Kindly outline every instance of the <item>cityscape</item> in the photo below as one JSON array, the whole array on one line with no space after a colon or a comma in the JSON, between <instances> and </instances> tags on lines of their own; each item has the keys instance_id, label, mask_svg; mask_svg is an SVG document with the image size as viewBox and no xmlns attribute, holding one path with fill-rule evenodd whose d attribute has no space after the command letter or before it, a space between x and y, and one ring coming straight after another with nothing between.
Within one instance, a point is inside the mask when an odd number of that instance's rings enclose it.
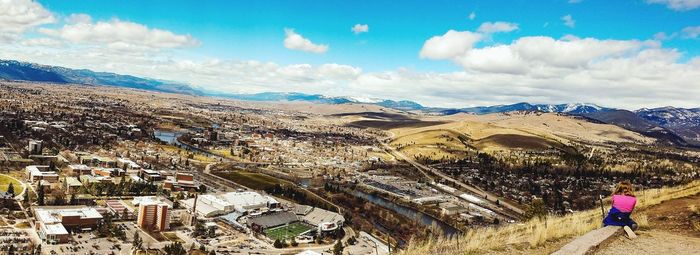
<instances>
[{"instance_id":1,"label":"cityscape","mask_svg":"<svg viewBox=\"0 0 700 255\"><path fill-rule=\"evenodd\" d=\"M697 254L700 248L700 59L697 42L700 35L700 1L619 1L608 5L588 0L567 0L537 3L522 1L351 2L339 1L202 1L107 1L103 2L0 0L0 254L53 255L146 254L189 255L244 254L294 255L535 254Z\"/></svg>"}]
</instances>

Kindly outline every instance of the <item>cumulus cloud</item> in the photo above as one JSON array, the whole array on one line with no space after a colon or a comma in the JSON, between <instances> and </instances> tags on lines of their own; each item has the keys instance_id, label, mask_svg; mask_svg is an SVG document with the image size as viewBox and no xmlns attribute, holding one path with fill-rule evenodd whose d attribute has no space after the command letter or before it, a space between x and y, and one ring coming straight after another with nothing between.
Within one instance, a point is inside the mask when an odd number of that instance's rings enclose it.
<instances>
[{"instance_id":1,"label":"cumulus cloud","mask_svg":"<svg viewBox=\"0 0 700 255\"><path fill-rule=\"evenodd\" d=\"M38 31L49 36L62 39L77 44L118 44L145 49L154 49L173 48L197 46L201 43L189 35L181 35L165 30L150 28L141 24L115 19L108 21L101 21L94 23L84 23L84 21L90 21L84 17L72 20L79 23L67 24L62 27L57 29L42 28Z\"/></svg>"},{"instance_id":2,"label":"cumulus cloud","mask_svg":"<svg viewBox=\"0 0 700 255\"><path fill-rule=\"evenodd\" d=\"M488 34L496 33L501 32L510 32L519 29L519 28L518 24L514 23L504 22L498 21L500 22L485 22L481 24L477 30L478 32Z\"/></svg>"},{"instance_id":3,"label":"cumulus cloud","mask_svg":"<svg viewBox=\"0 0 700 255\"><path fill-rule=\"evenodd\" d=\"M525 101L537 103L591 102L603 105L630 109L670 105L685 107L697 107L697 100L700 96L700 57L687 58L681 50L661 47L661 34L654 40L608 40L595 38L532 36L521 37L509 42L494 44L488 40L490 33L516 29L492 23L477 31L450 31L427 39L418 54L424 59L447 60L462 68L452 72L427 72L401 68L394 70L365 72L359 67L337 63L315 64L300 63L287 65L251 60L246 61L219 59L195 60L168 50L152 50L185 47L200 44L196 40L188 36L120 20L94 21L87 15L75 14L64 19L65 25L40 30L49 37L24 39L20 37L13 44L0 44L0 59L10 59L76 68L84 68L189 83L196 87L217 91L243 93L274 91L317 93L333 96L347 96L413 100L431 106L457 107L511 103ZM15 26L8 28L9 8L0 8L0 35L10 34L9 29L18 35L42 24L55 21L48 10L42 15L32 15L40 5L30 1L14 1L35 7L34 11L22 10L31 17L11 24L27 24L21 28ZM329 46L315 44L288 28L284 44L287 48L318 53L326 52ZM694 26L664 37L698 37Z\"/></svg>"},{"instance_id":4,"label":"cumulus cloud","mask_svg":"<svg viewBox=\"0 0 700 255\"><path fill-rule=\"evenodd\" d=\"M606 40L568 36L564 39L545 37L523 37L508 44L477 47L471 45L458 56L449 59L465 69L452 72L426 72L403 69L369 72L364 72L358 67L334 63L315 65L305 64L281 65L273 62L220 60L216 59L198 61L172 57L151 51L129 54L122 51L93 47L81 49L40 50L36 48L0 46L0 58L13 59L77 68L87 68L152 78L185 82L211 90L240 93L253 93L271 91L317 93L333 96L368 96L381 98L414 100L429 106L457 107L511 103L525 101L537 103L591 102L607 106L631 109L669 105L688 107L698 107L696 98L700 97L700 57L682 63L683 55L679 50L662 48L657 44L634 40Z\"/></svg>"},{"instance_id":5,"label":"cumulus cloud","mask_svg":"<svg viewBox=\"0 0 700 255\"><path fill-rule=\"evenodd\" d=\"M55 19L52 13L46 9L40 4L34 1L28 0L2 0L0 3L0 40L10 41L20 38L20 35L31 28L41 25L55 22Z\"/></svg>"},{"instance_id":6,"label":"cumulus cloud","mask_svg":"<svg viewBox=\"0 0 700 255\"><path fill-rule=\"evenodd\" d=\"M66 17L65 21L70 24L83 23L90 23L92 22L92 18L91 16L86 14L79 13L77 14L72 14L67 17Z\"/></svg>"},{"instance_id":7,"label":"cumulus cloud","mask_svg":"<svg viewBox=\"0 0 700 255\"><path fill-rule=\"evenodd\" d=\"M292 29L285 29L285 33L284 46L289 49L315 53L320 54L327 52L329 47L325 44L315 44L308 39L297 33Z\"/></svg>"},{"instance_id":8,"label":"cumulus cloud","mask_svg":"<svg viewBox=\"0 0 700 255\"><path fill-rule=\"evenodd\" d=\"M369 28L367 24L356 24L350 29L356 34L365 33L369 31Z\"/></svg>"},{"instance_id":9,"label":"cumulus cloud","mask_svg":"<svg viewBox=\"0 0 700 255\"><path fill-rule=\"evenodd\" d=\"M561 18L564 23L564 25L570 27L570 28L574 28L575 26L575 22L576 22L572 17L571 15L566 15Z\"/></svg>"},{"instance_id":10,"label":"cumulus cloud","mask_svg":"<svg viewBox=\"0 0 700 255\"><path fill-rule=\"evenodd\" d=\"M469 20L473 20L477 17L476 16L475 12L472 11L468 16Z\"/></svg>"},{"instance_id":11,"label":"cumulus cloud","mask_svg":"<svg viewBox=\"0 0 700 255\"><path fill-rule=\"evenodd\" d=\"M652 4L662 4L667 6L667 8L678 11L686 11L695 9L699 7L700 7L700 0L647 0L647 3Z\"/></svg>"},{"instance_id":12,"label":"cumulus cloud","mask_svg":"<svg viewBox=\"0 0 700 255\"><path fill-rule=\"evenodd\" d=\"M419 54L421 58L434 59L450 59L463 54L467 51L472 48L475 43L481 40L483 36L481 34L468 31L460 31L450 30L441 36L435 36L427 40L424 44Z\"/></svg>"},{"instance_id":13,"label":"cumulus cloud","mask_svg":"<svg viewBox=\"0 0 700 255\"><path fill-rule=\"evenodd\" d=\"M699 35L700 37L700 26L688 26L690 27L686 27L681 31L683 35L683 37L688 38L698 38Z\"/></svg>"},{"instance_id":14,"label":"cumulus cloud","mask_svg":"<svg viewBox=\"0 0 700 255\"><path fill-rule=\"evenodd\" d=\"M32 38L34 39L30 39L22 41L21 44L25 46L33 46L52 47L58 47L64 45L61 41L50 38Z\"/></svg>"},{"instance_id":15,"label":"cumulus cloud","mask_svg":"<svg viewBox=\"0 0 700 255\"><path fill-rule=\"evenodd\" d=\"M586 38L582 39L574 36L568 35L559 40L545 36L538 36L522 37L507 45L498 45L479 48L473 48L474 40L468 44L462 44L460 48L454 45L449 50L431 55L435 59L448 59L464 67L467 71L472 70L501 73L524 73L532 71L554 71L565 68L570 69L580 68L595 62L609 58L622 57L636 52L643 48L659 47L651 41L645 42L634 40L601 40L593 38Z\"/></svg>"}]
</instances>

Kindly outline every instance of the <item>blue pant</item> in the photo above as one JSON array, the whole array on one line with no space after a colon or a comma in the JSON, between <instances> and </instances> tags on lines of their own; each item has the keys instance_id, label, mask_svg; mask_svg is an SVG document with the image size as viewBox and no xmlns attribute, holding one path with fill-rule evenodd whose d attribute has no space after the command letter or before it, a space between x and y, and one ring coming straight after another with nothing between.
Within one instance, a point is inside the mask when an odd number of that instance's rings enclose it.
<instances>
[{"instance_id":1,"label":"blue pant","mask_svg":"<svg viewBox=\"0 0 700 255\"><path fill-rule=\"evenodd\" d=\"M616 207L612 207L608 214L603 221L603 226L629 226L632 230L636 230L637 226L636 222L630 218L630 213L621 212Z\"/></svg>"}]
</instances>

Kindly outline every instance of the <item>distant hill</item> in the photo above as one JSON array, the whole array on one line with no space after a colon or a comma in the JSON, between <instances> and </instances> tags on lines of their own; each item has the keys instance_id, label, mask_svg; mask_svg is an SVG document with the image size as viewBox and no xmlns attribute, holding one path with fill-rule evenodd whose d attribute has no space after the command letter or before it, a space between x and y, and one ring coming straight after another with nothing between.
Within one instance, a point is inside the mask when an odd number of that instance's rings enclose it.
<instances>
[{"instance_id":1,"label":"distant hill","mask_svg":"<svg viewBox=\"0 0 700 255\"><path fill-rule=\"evenodd\" d=\"M435 109L446 115L461 113L486 114L518 111L531 111L550 112L576 114L581 114L613 110L610 108L603 107L593 104L578 103L562 104L532 104L524 102L507 105L483 106L466 108L456 109Z\"/></svg>"},{"instance_id":2,"label":"distant hill","mask_svg":"<svg viewBox=\"0 0 700 255\"><path fill-rule=\"evenodd\" d=\"M649 109L645 108L634 111L639 117L672 131L686 141L696 146L700 146L700 108L694 108L690 109L686 108L666 107Z\"/></svg>"},{"instance_id":3,"label":"distant hill","mask_svg":"<svg viewBox=\"0 0 700 255\"><path fill-rule=\"evenodd\" d=\"M123 87L153 91L177 93L193 95L199 95L203 93L186 84L141 78L133 76L104 72L96 72L84 69L75 69L53 66L42 65L11 60L0 60L0 79L11 80L59 83L66 83L91 85L114 86Z\"/></svg>"},{"instance_id":4,"label":"distant hill","mask_svg":"<svg viewBox=\"0 0 700 255\"><path fill-rule=\"evenodd\" d=\"M659 139L660 142L664 142L669 145L688 146L689 144L681 137L674 132L656 123L647 120L641 117L635 112L624 110L612 110L608 111L602 111L584 114L582 116L605 123L615 125L623 128L641 133L645 135Z\"/></svg>"}]
</instances>

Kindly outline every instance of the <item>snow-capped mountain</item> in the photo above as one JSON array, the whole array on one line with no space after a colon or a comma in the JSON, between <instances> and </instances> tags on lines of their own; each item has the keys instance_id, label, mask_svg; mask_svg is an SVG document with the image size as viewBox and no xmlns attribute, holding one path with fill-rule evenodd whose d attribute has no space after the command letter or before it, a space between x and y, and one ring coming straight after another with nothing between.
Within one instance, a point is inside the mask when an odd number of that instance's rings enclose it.
<instances>
[{"instance_id":1,"label":"snow-capped mountain","mask_svg":"<svg viewBox=\"0 0 700 255\"><path fill-rule=\"evenodd\" d=\"M700 108L678 108L669 106L669 107L654 108L652 109L643 108L635 111L637 115L646 120L657 124L670 130L684 139L688 142L696 145L700 145Z\"/></svg>"},{"instance_id":2,"label":"snow-capped mountain","mask_svg":"<svg viewBox=\"0 0 700 255\"><path fill-rule=\"evenodd\" d=\"M453 114L461 112L468 113L481 114L498 113L516 111L530 111L551 112L575 114L581 114L612 110L612 108L606 108L594 104L582 103L558 104L532 104L523 102L509 105L486 106L455 109L442 109L443 114Z\"/></svg>"},{"instance_id":3,"label":"snow-capped mountain","mask_svg":"<svg viewBox=\"0 0 700 255\"><path fill-rule=\"evenodd\" d=\"M667 106L668 107L654 108L653 109L643 108L635 111L639 116L643 118L663 126L700 126L700 108L694 108L690 109L684 108L678 108Z\"/></svg>"}]
</instances>

